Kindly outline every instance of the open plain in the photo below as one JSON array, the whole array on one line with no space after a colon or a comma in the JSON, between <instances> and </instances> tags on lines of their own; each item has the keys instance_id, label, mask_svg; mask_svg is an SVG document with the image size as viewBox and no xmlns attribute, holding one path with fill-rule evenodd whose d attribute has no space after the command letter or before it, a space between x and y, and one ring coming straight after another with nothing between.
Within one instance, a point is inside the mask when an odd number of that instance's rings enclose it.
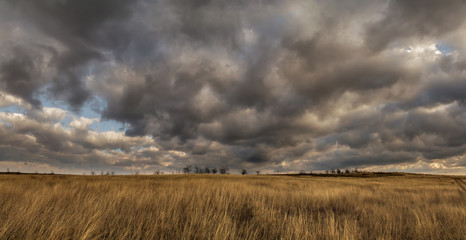
<instances>
[{"instance_id":1,"label":"open plain","mask_svg":"<svg viewBox=\"0 0 466 240\"><path fill-rule=\"evenodd\" d=\"M0 239L463 239L466 224L465 177L405 174L359 174L335 176L331 175L252 175L245 176L196 174L151 176L79 176L57 175L10 175L0 175Z\"/></svg>"}]
</instances>

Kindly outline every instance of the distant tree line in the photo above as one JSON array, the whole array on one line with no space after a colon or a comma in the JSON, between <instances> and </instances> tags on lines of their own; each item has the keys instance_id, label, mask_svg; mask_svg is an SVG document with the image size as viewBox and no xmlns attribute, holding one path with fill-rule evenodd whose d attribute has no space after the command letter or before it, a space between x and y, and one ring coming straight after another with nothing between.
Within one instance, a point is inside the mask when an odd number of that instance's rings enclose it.
<instances>
[{"instance_id":1,"label":"distant tree line","mask_svg":"<svg viewBox=\"0 0 466 240\"><path fill-rule=\"evenodd\" d=\"M37 170L33 172L20 172L19 170L15 171L10 171L10 168L8 168L7 167L6 172L4 172L0 171L0 174L35 174L40 175L38 174L43 175L54 175L54 173L52 169L50 172L43 172L39 173Z\"/></svg>"},{"instance_id":2,"label":"distant tree line","mask_svg":"<svg viewBox=\"0 0 466 240\"><path fill-rule=\"evenodd\" d=\"M345 171L338 169L334 169L326 170L326 174L347 174L354 173L358 173L362 172L360 171L356 168L352 170L348 169L343 170Z\"/></svg>"},{"instance_id":3,"label":"distant tree line","mask_svg":"<svg viewBox=\"0 0 466 240\"><path fill-rule=\"evenodd\" d=\"M115 175L115 171L108 171L104 172L106 171L102 171L101 170L100 175ZM96 175L96 172L95 171L91 171L90 174L91 175Z\"/></svg>"},{"instance_id":4,"label":"distant tree line","mask_svg":"<svg viewBox=\"0 0 466 240\"><path fill-rule=\"evenodd\" d=\"M219 168L200 167L196 165L188 165L180 170L174 170L172 174L183 172L181 173L188 174L192 173L197 174L230 174L230 170L227 166L223 166ZM365 171L361 171L355 167L354 169L343 169L345 170L338 169L334 169L326 170L324 174L341 174L362 173ZM101 171L99 175L114 175L117 173L114 171ZM299 175L313 174L312 170L307 172L303 169L298 172ZM155 175L162 175L166 173L161 170L156 170L152 173ZM14 172L7 168L5 174L20 174L19 171ZM240 173L245 176L249 172L245 169L242 169ZM48 173L38 173L36 170L35 174L43 174L54 175L53 170ZM90 175L97 175L96 171L90 171ZM139 171L134 171L131 175L139 175ZM260 176L261 171L256 169L255 173ZM277 170L277 174L281 174L279 170ZM87 175L84 172L83 175Z\"/></svg>"},{"instance_id":5,"label":"distant tree line","mask_svg":"<svg viewBox=\"0 0 466 240\"><path fill-rule=\"evenodd\" d=\"M229 168L225 166L218 168L200 167L196 165L195 166L189 165L188 165L182 169L183 173L188 174L192 173L199 174L216 174L217 172L221 174L230 174L230 172Z\"/></svg>"}]
</instances>

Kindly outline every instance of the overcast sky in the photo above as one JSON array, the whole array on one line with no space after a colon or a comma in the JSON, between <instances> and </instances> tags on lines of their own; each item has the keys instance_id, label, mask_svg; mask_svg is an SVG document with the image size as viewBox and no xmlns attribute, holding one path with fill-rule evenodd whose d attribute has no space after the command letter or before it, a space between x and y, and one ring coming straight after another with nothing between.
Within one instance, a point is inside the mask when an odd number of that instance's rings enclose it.
<instances>
[{"instance_id":1,"label":"overcast sky","mask_svg":"<svg viewBox=\"0 0 466 240\"><path fill-rule=\"evenodd\" d=\"M373 171L403 171L433 173L466 174L466 3L462 0L285 0L281 1L229 0L204 1L200 0L0 0L0 171L51 171L69 173L109 170L119 173L165 171L170 172L188 165L215 167L227 166L235 172L243 168L266 172L357 168Z\"/></svg>"}]
</instances>

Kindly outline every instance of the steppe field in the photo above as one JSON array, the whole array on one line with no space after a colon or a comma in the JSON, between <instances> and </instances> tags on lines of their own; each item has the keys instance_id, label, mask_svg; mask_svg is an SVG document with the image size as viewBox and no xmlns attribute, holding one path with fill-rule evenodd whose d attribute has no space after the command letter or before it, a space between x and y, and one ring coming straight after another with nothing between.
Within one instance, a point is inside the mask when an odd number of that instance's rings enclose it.
<instances>
[{"instance_id":1,"label":"steppe field","mask_svg":"<svg viewBox=\"0 0 466 240\"><path fill-rule=\"evenodd\" d=\"M115 176L22 175L5 174L0 176L0 239L221 239L466 239L466 177L403 174L361 174L336 176L316 175L207 175Z\"/></svg>"}]
</instances>

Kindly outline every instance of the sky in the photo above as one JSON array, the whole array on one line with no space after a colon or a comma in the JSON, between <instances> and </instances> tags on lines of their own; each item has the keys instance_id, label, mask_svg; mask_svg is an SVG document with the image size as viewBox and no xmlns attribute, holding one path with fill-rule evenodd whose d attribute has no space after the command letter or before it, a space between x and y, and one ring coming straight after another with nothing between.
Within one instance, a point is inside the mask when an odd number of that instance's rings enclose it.
<instances>
[{"instance_id":1,"label":"sky","mask_svg":"<svg viewBox=\"0 0 466 240\"><path fill-rule=\"evenodd\" d=\"M244 169L265 172L324 171L328 169L357 169L369 171L396 171L443 174L466 174L466 5L463 0L313 0L249 1L203 0L0 0L0 171L75 173L114 171L119 174L142 173L148 174L157 170L173 173L188 165L213 168L228 167L234 173Z\"/></svg>"}]
</instances>

